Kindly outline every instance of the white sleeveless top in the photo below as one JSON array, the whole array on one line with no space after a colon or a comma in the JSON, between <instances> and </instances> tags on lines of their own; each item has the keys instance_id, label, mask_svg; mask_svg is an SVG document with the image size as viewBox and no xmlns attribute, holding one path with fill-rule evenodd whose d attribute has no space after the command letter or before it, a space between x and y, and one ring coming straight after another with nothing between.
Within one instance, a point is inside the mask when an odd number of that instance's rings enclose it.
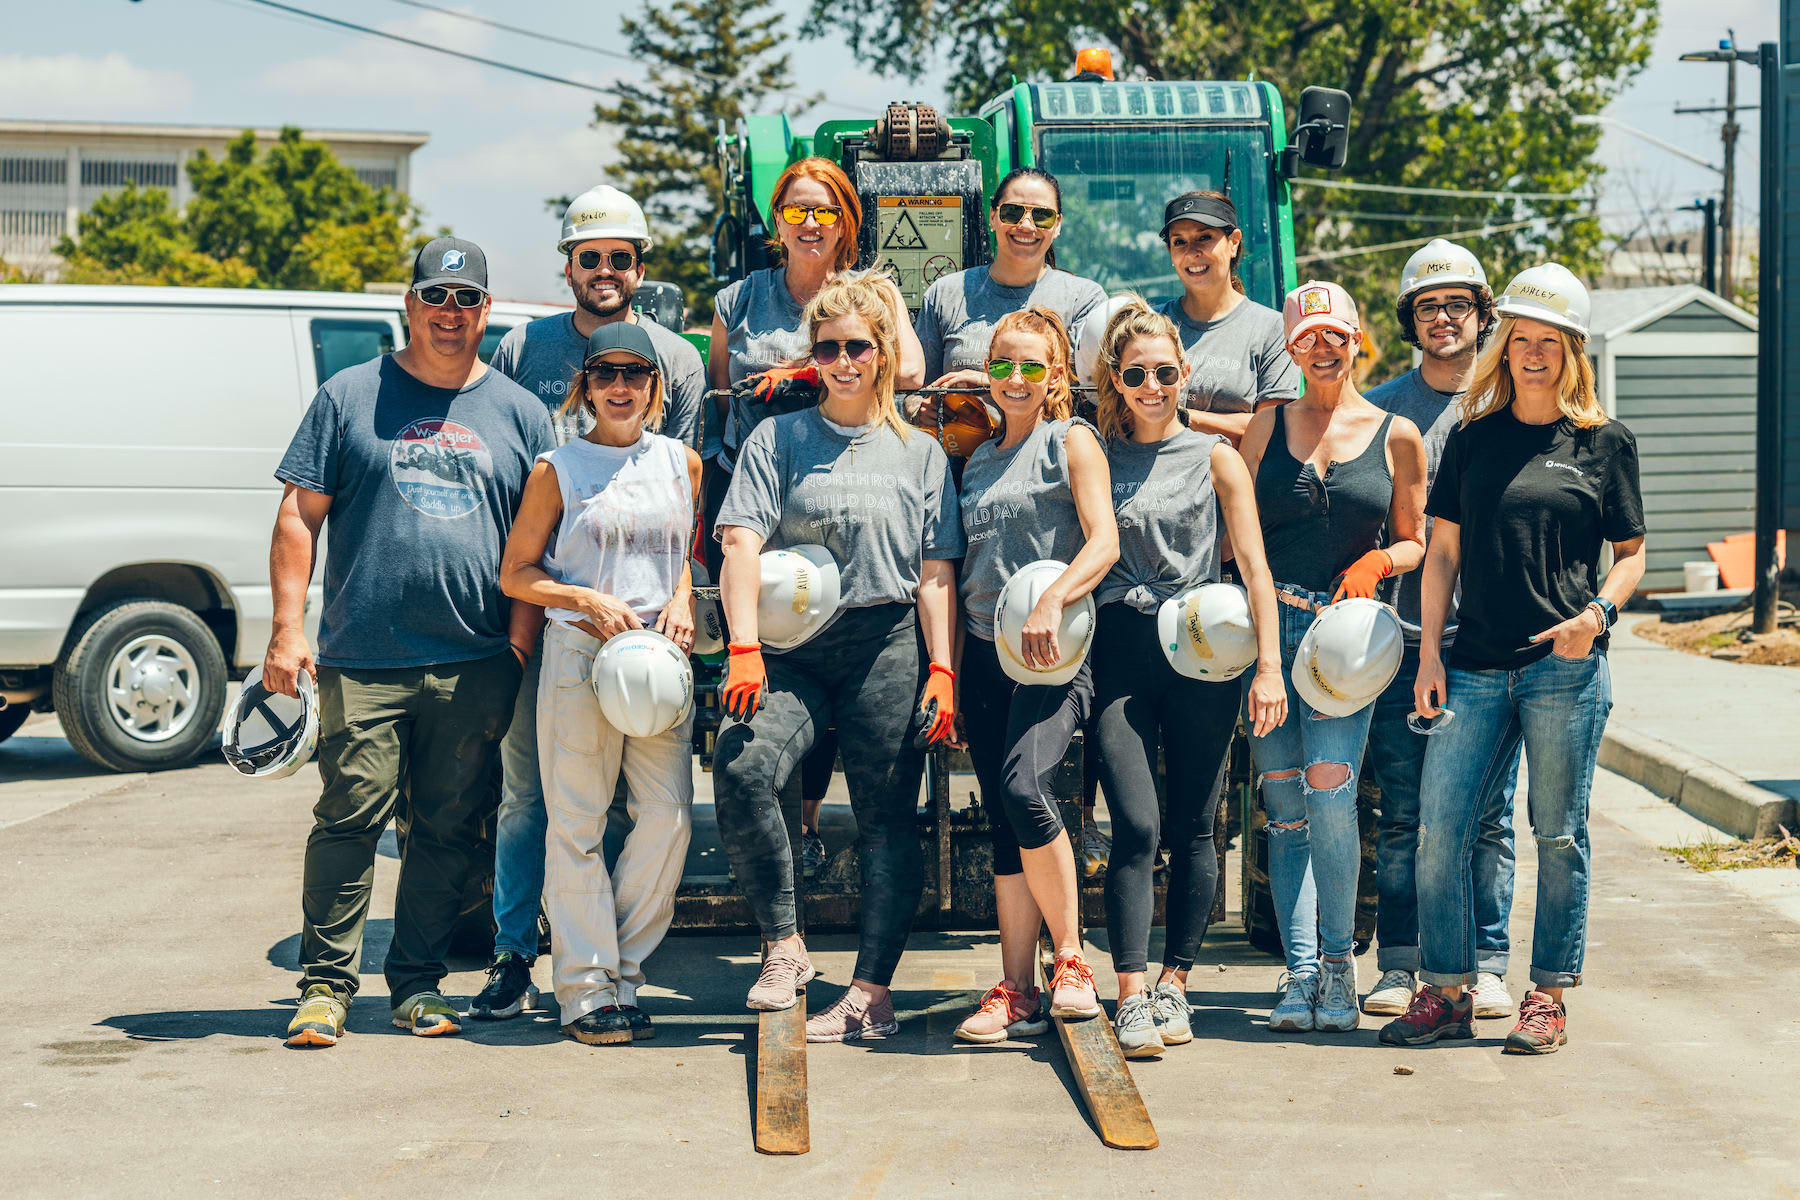
<instances>
[{"instance_id":1,"label":"white sleeveless top","mask_svg":"<svg viewBox=\"0 0 1800 1200\"><path fill-rule=\"evenodd\" d=\"M673 438L645 432L632 447L612 447L578 439L538 456L555 469L564 508L556 537L541 565L558 582L587 587L620 599L649 627L668 603L687 564L694 522L694 508L685 447ZM549 608L548 619L566 626L584 618L576 610Z\"/></svg>"}]
</instances>

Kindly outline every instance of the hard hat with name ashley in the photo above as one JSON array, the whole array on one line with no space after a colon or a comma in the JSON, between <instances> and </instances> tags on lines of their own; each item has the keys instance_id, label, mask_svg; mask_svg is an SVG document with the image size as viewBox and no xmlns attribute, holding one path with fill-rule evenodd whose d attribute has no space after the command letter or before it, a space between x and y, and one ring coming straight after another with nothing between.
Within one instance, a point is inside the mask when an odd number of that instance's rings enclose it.
<instances>
[{"instance_id":1,"label":"hard hat with name ashley","mask_svg":"<svg viewBox=\"0 0 1800 1200\"><path fill-rule=\"evenodd\" d=\"M757 608L758 632L762 643L775 649L784 650L799 646L824 628L836 613L840 597L840 569L828 550L824 546L805 544L763 553L760 557L760 585Z\"/></svg>"},{"instance_id":2,"label":"hard hat with name ashley","mask_svg":"<svg viewBox=\"0 0 1800 1200\"><path fill-rule=\"evenodd\" d=\"M313 677L304 671L297 673L297 698L270 691L262 683L262 666L258 665L245 677L235 704L226 713L222 729L223 755L237 772L255 778L277 779L293 774L309 761L315 750L319 727L319 709Z\"/></svg>"},{"instance_id":3,"label":"hard hat with name ashley","mask_svg":"<svg viewBox=\"0 0 1800 1200\"><path fill-rule=\"evenodd\" d=\"M1296 692L1316 713L1328 717L1348 716L1371 704L1396 676L1401 662L1403 635L1399 620L1392 607L1368 598L1349 598L1320 609L1298 646L1290 675Z\"/></svg>"},{"instance_id":4,"label":"hard hat with name ashley","mask_svg":"<svg viewBox=\"0 0 1800 1200\"><path fill-rule=\"evenodd\" d=\"M581 242L596 239L613 239L635 242L641 254L650 250L652 239L642 209L629 195L610 185L599 185L577 196L565 211L558 251L565 254Z\"/></svg>"},{"instance_id":5,"label":"hard hat with name ashley","mask_svg":"<svg viewBox=\"0 0 1800 1200\"><path fill-rule=\"evenodd\" d=\"M1527 268L1514 276L1496 302L1496 312L1503 317L1524 318L1543 322L1587 338L1591 307L1589 292L1577 277L1561 264L1550 262Z\"/></svg>"},{"instance_id":6,"label":"hard hat with name ashley","mask_svg":"<svg viewBox=\"0 0 1800 1200\"><path fill-rule=\"evenodd\" d=\"M1437 237L1419 248L1407 261L1403 269L1399 299L1403 300L1423 290L1443 286L1465 286L1475 289L1488 290L1489 283L1481 263L1469 249L1445 239Z\"/></svg>"},{"instance_id":7,"label":"hard hat with name ashley","mask_svg":"<svg viewBox=\"0 0 1800 1200\"><path fill-rule=\"evenodd\" d=\"M654 737L667 732L684 722L692 710L693 682L689 660L669 638L653 630L637 629L609 637L595 656L590 677L602 714L613 727L628 737Z\"/></svg>"},{"instance_id":8,"label":"hard hat with name ashley","mask_svg":"<svg viewBox=\"0 0 1800 1200\"><path fill-rule=\"evenodd\" d=\"M1031 686L1060 685L1074 678L1087 655L1094 631L1096 609L1090 594L1063 609L1057 633L1059 660L1053 667L1041 669L1028 665L1023 656L1022 629L1044 592L1068 567L1056 560L1038 560L1020 567L1003 586L996 605L995 624L997 658L1004 673L1015 682Z\"/></svg>"},{"instance_id":9,"label":"hard hat with name ashley","mask_svg":"<svg viewBox=\"0 0 1800 1200\"><path fill-rule=\"evenodd\" d=\"M1234 680L1256 660L1257 650L1254 627L1245 590L1236 584L1208 583L1168 599L1156 612L1159 641L1172 668L1184 676L1218 682Z\"/></svg>"}]
</instances>

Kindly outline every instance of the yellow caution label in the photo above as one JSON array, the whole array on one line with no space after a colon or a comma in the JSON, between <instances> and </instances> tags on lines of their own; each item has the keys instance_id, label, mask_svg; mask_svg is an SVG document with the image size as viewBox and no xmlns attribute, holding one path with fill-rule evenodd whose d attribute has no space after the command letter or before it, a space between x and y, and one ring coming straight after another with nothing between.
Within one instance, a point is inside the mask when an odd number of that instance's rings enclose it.
<instances>
[{"instance_id":1,"label":"yellow caution label","mask_svg":"<svg viewBox=\"0 0 1800 1200\"><path fill-rule=\"evenodd\" d=\"M1191 604L1186 606L1186 626L1188 638L1196 648L1196 652L1201 658L1214 658L1214 653L1205 634L1197 608Z\"/></svg>"},{"instance_id":2,"label":"yellow caution label","mask_svg":"<svg viewBox=\"0 0 1800 1200\"><path fill-rule=\"evenodd\" d=\"M796 577L794 595L791 606L794 615L804 615L809 605L811 586L811 570L801 570Z\"/></svg>"},{"instance_id":3,"label":"yellow caution label","mask_svg":"<svg viewBox=\"0 0 1800 1200\"><path fill-rule=\"evenodd\" d=\"M1325 679L1320 671L1316 649L1309 654L1308 669L1311 676L1315 683L1322 692L1338 700L1348 700L1347 696L1330 685Z\"/></svg>"}]
</instances>

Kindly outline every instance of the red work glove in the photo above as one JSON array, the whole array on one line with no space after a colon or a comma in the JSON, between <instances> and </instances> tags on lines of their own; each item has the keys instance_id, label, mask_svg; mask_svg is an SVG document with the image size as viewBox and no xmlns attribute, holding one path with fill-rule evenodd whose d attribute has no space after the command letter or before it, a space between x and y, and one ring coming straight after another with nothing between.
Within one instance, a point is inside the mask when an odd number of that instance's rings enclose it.
<instances>
[{"instance_id":1,"label":"red work glove","mask_svg":"<svg viewBox=\"0 0 1800 1200\"><path fill-rule=\"evenodd\" d=\"M915 730L914 743L916 748L925 748L939 741L952 738L955 718L954 672L947 666L933 661L913 722Z\"/></svg>"},{"instance_id":2,"label":"red work glove","mask_svg":"<svg viewBox=\"0 0 1800 1200\"><path fill-rule=\"evenodd\" d=\"M1339 585L1332 598L1333 602L1347 597L1360 598L1373 598L1378 582L1392 573L1393 565L1391 557L1386 550L1377 548L1367 552L1357 560L1344 572Z\"/></svg>"},{"instance_id":3,"label":"red work glove","mask_svg":"<svg viewBox=\"0 0 1800 1200\"><path fill-rule=\"evenodd\" d=\"M753 394L756 400L766 403L773 399L782 385L790 382L817 388L821 382L818 366L811 364L795 368L774 368L756 375L753 380Z\"/></svg>"},{"instance_id":4,"label":"red work glove","mask_svg":"<svg viewBox=\"0 0 1800 1200\"><path fill-rule=\"evenodd\" d=\"M766 671L759 644L744 644L732 643L728 645L729 655L727 679L722 694L722 702L726 712L740 720L748 721L757 710L767 686Z\"/></svg>"}]
</instances>

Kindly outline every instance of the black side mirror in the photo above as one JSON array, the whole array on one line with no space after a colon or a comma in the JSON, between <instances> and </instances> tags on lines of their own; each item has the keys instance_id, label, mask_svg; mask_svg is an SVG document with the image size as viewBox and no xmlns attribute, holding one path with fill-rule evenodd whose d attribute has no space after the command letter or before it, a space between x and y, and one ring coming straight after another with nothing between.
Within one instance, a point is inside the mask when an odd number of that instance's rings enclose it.
<instances>
[{"instance_id":1,"label":"black side mirror","mask_svg":"<svg viewBox=\"0 0 1800 1200\"><path fill-rule=\"evenodd\" d=\"M1301 164L1328 170L1338 170L1344 166L1347 156L1351 98L1344 90L1314 86L1302 90L1292 141L1281 154L1282 174L1290 179L1296 175Z\"/></svg>"}]
</instances>

